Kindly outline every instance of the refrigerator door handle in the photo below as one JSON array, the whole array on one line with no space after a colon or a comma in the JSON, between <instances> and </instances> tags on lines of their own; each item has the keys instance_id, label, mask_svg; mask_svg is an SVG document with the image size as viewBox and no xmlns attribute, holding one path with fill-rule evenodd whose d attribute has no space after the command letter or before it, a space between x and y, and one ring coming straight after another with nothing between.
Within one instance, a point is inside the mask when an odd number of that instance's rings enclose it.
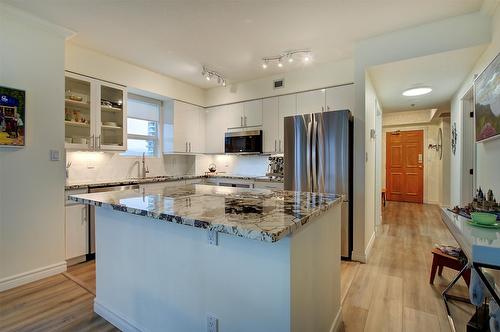
<instances>
[{"instance_id":1,"label":"refrigerator door handle","mask_svg":"<svg viewBox=\"0 0 500 332\"><path fill-rule=\"evenodd\" d=\"M317 123L316 118L314 114L312 114L312 140L311 138L312 143L311 147L312 171L312 180L311 191L316 191L318 190L317 185L317 152Z\"/></svg>"},{"instance_id":2,"label":"refrigerator door handle","mask_svg":"<svg viewBox=\"0 0 500 332\"><path fill-rule=\"evenodd\" d=\"M311 178L311 146L312 126L312 120L307 123L307 135L306 156L306 182L307 186L306 191L313 191L312 187Z\"/></svg>"},{"instance_id":3,"label":"refrigerator door handle","mask_svg":"<svg viewBox=\"0 0 500 332\"><path fill-rule=\"evenodd\" d=\"M324 121L323 114L319 114L316 123L317 147L317 168L316 191L321 192L325 192L325 162L326 164L325 155L325 146L324 125Z\"/></svg>"}]
</instances>

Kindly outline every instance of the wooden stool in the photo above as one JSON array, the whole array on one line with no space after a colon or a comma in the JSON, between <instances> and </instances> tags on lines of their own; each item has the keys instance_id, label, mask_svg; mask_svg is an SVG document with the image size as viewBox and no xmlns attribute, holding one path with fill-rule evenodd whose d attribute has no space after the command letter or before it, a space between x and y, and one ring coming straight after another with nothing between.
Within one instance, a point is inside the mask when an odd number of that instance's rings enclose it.
<instances>
[{"instance_id":1,"label":"wooden stool","mask_svg":"<svg viewBox=\"0 0 500 332\"><path fill-rule=\"evenodd\" d=\"M464 264L460 262L457 258L446 254L437 248L432 249L433 258L430 276L430 284L432 284L435 278L436 270L437 270L439 276L443 275L442 274L443 267L447 267L457 271L461 271L464 266ZM467 269L462 276L464 280L468 287L470 283L470 269Z\"/></svg>"},{"instance_id":2,"label":"wooden stool","mask_svg":"<svg viewBox=\"0 0 500 332\"><path fill-rule=\"evenodd\" d=\"M385 207L386 205L386 188L383 188L381 193L383 206Z\"/></svg>"}]
</instances>

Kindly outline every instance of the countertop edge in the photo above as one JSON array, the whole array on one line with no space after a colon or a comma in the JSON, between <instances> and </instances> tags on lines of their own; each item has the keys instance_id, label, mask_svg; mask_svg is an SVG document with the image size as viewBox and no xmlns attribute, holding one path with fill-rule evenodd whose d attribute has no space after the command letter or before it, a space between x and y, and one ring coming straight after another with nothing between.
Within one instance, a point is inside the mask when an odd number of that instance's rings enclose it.
<instances>
[{"instance_id":1,"label":"countertop edge","mask_svg":"<svg viewBox=\"0 0 500 332\"><path fill-rule=\"evenodd\" d=\"M338 197L324 206L297 221L296 223L287 227L281 232L277 234L273 234L265 231L258 231L246 229L236 226L230 226L218 224L211 224L205 221L162 213L157 213L141 209L127 207L122 205L100 202L70 195L68 198L73 201L82 204L91 205L126 213L179 224L193 227L206 229L210 231L215 231L226 234L254 240L258 240L271 243L276 242L297 231L310 222L311 218L319 216L342 202L342 197Z\"/></svg>"},{"instance_id":2,"label":"countertop edge","mask_svg":"<svg viewBox=\"0 0 500 332\"><path fill-rule=\"evenodd\" d=\"M218 174L216 175L187 175L162 177L156 178L138 179L112 180L108 181L89 183L81 183L69 184L65 185L65 190L76 190L80 189L102 187L113 186L156 183L165 182L171 182L185 180L198 179L207 178L205 179L214 178L224 178L231 179L250 180L259 182L272 183L283 183L283 181L274 180L270 179L264 179L260 177L256 176L246 176Z\"/></svg>"}]
</instances>

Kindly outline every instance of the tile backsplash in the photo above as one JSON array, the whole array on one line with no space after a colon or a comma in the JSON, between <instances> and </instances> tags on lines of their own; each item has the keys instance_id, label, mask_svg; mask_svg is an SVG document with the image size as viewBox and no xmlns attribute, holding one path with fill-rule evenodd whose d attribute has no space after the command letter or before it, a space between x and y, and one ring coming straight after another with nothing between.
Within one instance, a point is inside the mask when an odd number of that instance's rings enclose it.
<instances>
[{"instance_id":1,"label":"tile backsplash","mask_svg":"<svg viewBox=\"0 0 500 332\"><path fill-rule=\"evenodd\" d=\"M212 163L216 164L217 171L232 174L252 176L262 176L266 174L268 163L268 156L208 155L163 155L158 157L146 157L146 164L150 172L147 176L184 175L203 174L208 170L208 166ZM140 176L141 162L141 158L137 157L121 156L119 153L99 152L68 151L66 154L66 162L71 164L68 170L67 183L73 183L93 181L121 180Z\"/></svg>"}]
</instances>

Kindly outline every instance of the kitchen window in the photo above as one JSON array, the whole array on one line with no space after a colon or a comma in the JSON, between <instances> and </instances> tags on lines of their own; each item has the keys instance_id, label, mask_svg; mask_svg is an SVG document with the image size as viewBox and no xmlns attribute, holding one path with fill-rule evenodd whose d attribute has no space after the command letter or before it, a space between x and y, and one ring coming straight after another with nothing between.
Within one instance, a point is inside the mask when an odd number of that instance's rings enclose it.
<instances>
[{"instance_id":1,"label":"kitchen window","mask_svg":"<svg viewBox=\"0 0 500 332\"><path fill-rule=\"evenodd\" d=\"M140 156L144 153L148 156L157 156L159 152L159 135L160 113L162 102L158 100L137 95L129 94L128 99L127 137L127 151L121 154L125 156Z\"/></svg>"}]
</instances>

